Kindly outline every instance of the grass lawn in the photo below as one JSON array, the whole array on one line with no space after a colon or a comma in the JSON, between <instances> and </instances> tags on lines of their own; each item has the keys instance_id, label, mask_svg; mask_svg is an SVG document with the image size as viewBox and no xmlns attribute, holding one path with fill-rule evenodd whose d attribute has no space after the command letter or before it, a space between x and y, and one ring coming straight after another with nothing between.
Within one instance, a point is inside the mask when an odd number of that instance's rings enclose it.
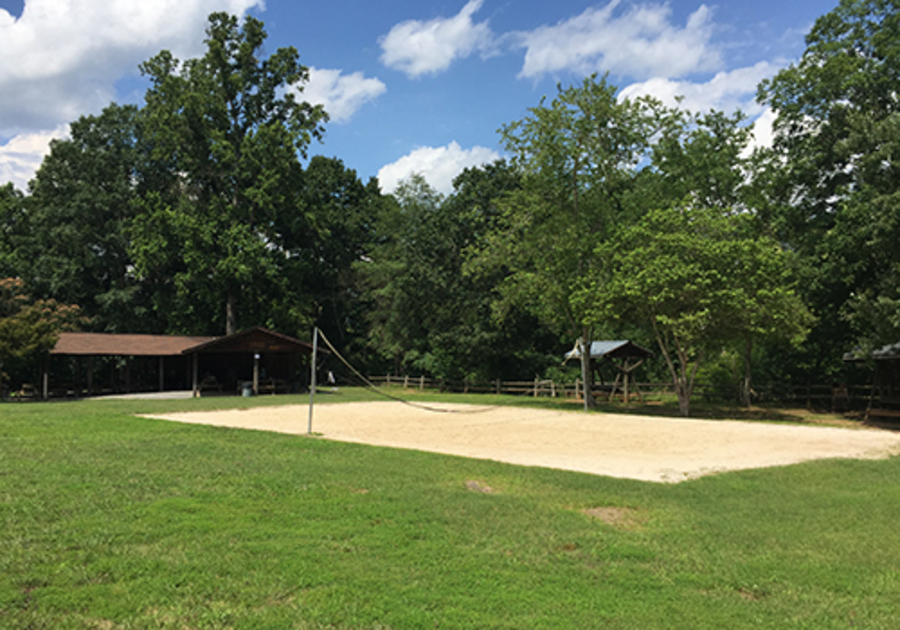
<instances>
[{"instance_id":1,"label":"grass lawn","mask_svg":"<svg viewBox=\"0 0 900 630\"><path fill-rule=\"evenodd\" d=\"M723 474L672 486L269 433L187 425L133 417L138 413L308 402L306 397L164 401L98 401L0 405L0 628L808 628L896 628L900 619L900 457L882 461L823 461L781 468ZM318 400L366 400L366 393L341 391ZM431 396L444 400L497 403L497 397ZM765 419L783 420L791 414L757 411Z\"/></svg>"}]
</instances>

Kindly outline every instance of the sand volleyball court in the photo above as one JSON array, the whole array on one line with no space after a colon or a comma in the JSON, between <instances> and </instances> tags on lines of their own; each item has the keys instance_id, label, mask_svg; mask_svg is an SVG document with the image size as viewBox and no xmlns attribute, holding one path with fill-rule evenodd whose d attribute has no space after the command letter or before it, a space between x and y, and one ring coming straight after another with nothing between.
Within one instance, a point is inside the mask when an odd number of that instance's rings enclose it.
<instances>
[{"instance_id":1,"label":"sand volleyball court","mask_svg":"<svg viewBox=\"0 0 900 630\"><path fill-rule=\"evenodd\" d=\"M313 430L317 438L431 452L656 482L676 482L725 471L785 465L823 458L883 458L900 453L900 433L874 429L851 429L735 421L716 421L504 407L484 407L456 404L426 403L431 407L447 410L443 414L394 401L382 402L315 404ZM149 416L179 422L306 435L308 423L308 405L294 405L236 410L177 413Z\"/></svg>"}]
</instances>

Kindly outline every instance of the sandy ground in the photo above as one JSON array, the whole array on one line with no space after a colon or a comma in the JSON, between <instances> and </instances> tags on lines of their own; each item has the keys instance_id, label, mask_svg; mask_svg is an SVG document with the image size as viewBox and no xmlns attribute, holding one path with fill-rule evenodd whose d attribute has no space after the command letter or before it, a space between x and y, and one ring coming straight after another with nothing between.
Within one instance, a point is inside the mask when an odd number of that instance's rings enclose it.
<instances>
[{"instance_id":1,"label":"sandy ground","mask_svg":"<svg viewBox=\"0 0 900 630\"><path fill-rule=\"evenodd\" d=\"M824 458L881 458L900 453L900 433L871 429L848 429L730 421L712 421L558 411L504 407L479 407L430 403L432 407L448 410L442 414L397 402L374 402L315 405L312 431L327 439L432 452L656 482L677 482L724 471L777 466ZM307 433L309 409L306 405L208 412L176 413L153 417L181 422L299 434Z\"/></svg>"}]
</instances>

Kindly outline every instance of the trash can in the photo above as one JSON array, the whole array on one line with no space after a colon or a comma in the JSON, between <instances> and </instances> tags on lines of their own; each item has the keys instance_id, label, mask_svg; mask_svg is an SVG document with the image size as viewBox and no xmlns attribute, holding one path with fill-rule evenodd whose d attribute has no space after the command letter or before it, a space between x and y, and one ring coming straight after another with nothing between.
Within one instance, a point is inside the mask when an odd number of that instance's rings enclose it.
<instances>
[{"instance_id":1,"label":"trash can","mask_svg":"<svg viewBox=\"0 0 900 630\"><path fill-rule=\"evenodd\" d=\"M242 382L242 397L251 397L253 393L252 388L252 382Z\"/></svg>"}]
</instances>

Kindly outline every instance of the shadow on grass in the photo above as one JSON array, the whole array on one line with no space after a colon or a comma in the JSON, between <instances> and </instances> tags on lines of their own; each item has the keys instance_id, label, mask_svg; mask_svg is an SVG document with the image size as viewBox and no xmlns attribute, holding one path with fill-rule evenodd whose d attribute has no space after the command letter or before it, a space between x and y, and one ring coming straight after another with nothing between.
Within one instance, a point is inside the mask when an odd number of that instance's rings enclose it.
<instances>
[{"instance_id":1,"label":"shadow on grass","mask_svg":"<svg viewBox=\"0 0 900 630\"><path fill-rule=\"evenodd\" d=\"M740 405L692 399L690 419L757 421L844 427L859 427L864 425L862 414L858 412L840 413L774 404L758 405L747 408ZM395 387L388 390L392 395L411 400L514 406L574 411L583 409L583 401L572 398L560 398L483 394L446 394ZM627 404L617 401L598 400L593 413L608 413L676 418L682 418L675 395L644 395L644 401L633 401ZM900 429L900 423L885 423L885 426L871 424L880 428Z\"/></svg>"},{"instance_id":2,"label":"shadow on grass","mask_svg":"<svg viewBox=\"0 0 900 630\"><path fill-rule=\"evenodd\" d=\"M316 395L316 404L380 401L399 399L411 401L536 408L556 410L579 411L583 408L582 400L561 397L555 398L526 395L464 393L449 393L392 386L380 388L383 393L364 388L346 387L320 390ZM697 399L692 401L690 418L710 420L737 420L800 424L853 428L865 426L896 431L900 429L900 418L880 418L864 421L864 414L860 412L839 413L773 404L760 405L747 408L733 404ZM40 410L59 405L65 406L98 405L105 410L130 414L251 408L260 406L305 405L309 404L309 393L292 395L262 396L244 398L239 396L219 396L177 400L104 400L62 401L22 405L16 404L8 408ZM644 394L644 401L633 401L626 405L620 401L598 400L596 409L592 413L602 414L608 413L680 418L677 399L674 395Z\"/></svg>"}]
</instances>

